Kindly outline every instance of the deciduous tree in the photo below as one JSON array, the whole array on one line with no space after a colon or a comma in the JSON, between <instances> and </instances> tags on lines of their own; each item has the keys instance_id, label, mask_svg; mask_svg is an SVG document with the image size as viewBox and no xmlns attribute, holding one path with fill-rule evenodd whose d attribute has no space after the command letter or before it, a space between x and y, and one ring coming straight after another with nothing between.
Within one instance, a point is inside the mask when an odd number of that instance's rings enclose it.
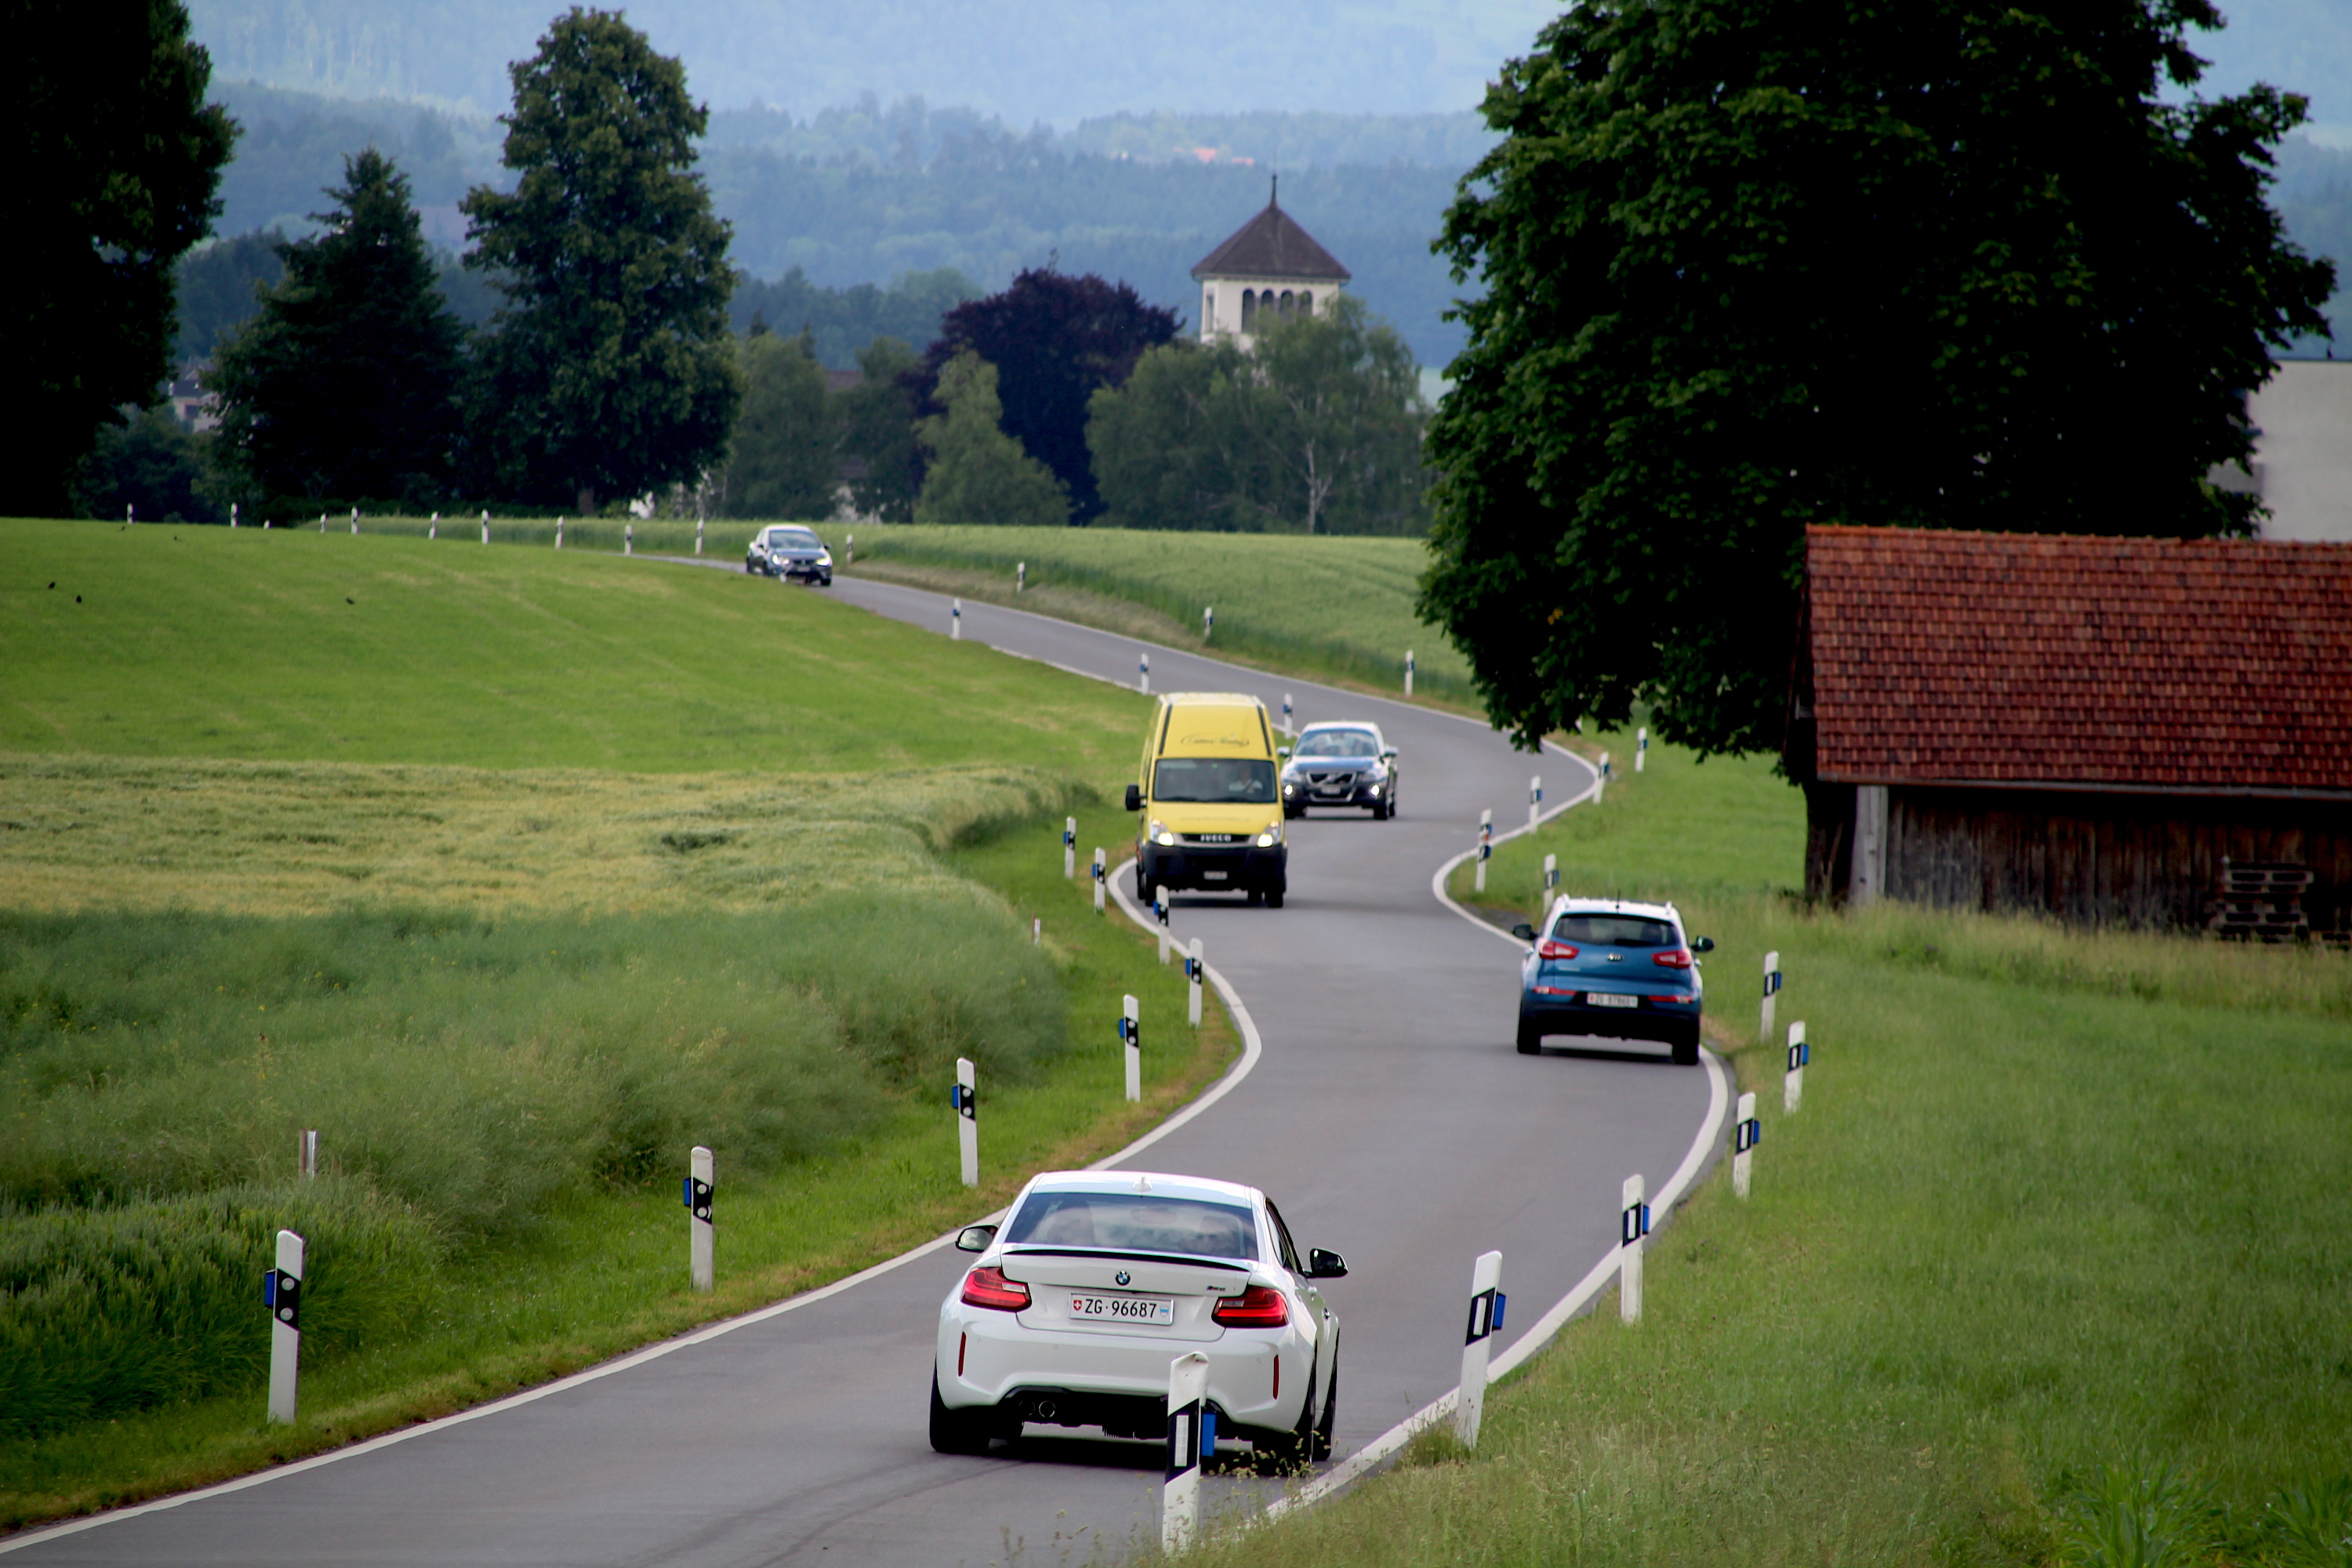
<instances>
[{"instance_id":1,"label":"deciduous tree","mask_svg":"<svg viewBox=\"0 0 2352 1568\"><path fill-rule=\"evenodd\" d=\"M759 328L740 342L739 353L744 393L724 478L724 514L739 518L821 520L832 514L839 439L838 423L829 406L825 376L805 335L786 340L755 323Z\"/></svg>"},{"instance_id":2,"label":"deciduous tree","mask_svg":"<svg viewBox=\"0 0 2352 1568\"><path fill-rule=\"evenodd\" d=\"M950 359L939 374L938 395L947 412L920 421L917 435L930 461L913 510L918 523L1060 526L1069 521L1069 500L1059 480L1002 428L995 368L968 351Z\"/></svg>"},{"instance_id":3,"label":"deciduous tree","mask_svg":"<svg viewBox=\"0 0 2352 1568\"><path fill-rule=\"evenodd\" d=\"M960 305L945 315L941 338L930 346L924 368L934 383L952 358L970 351L996 369L1003 408L1003 428L1051 470L1069 493L1075 522L1089 522L1101 509L1085 437L1089 397L1098 387L1122 384L1143 352L1174 338L1179 323L1174 311L1150 305L1129 284L1112 284L1097 276L1073 277L1044 268L1023 271L1003 292Z\"/></svg>"},{"instance_id":4,"label":"deciduous tree","mask_svg":"<svg viewBox=\"0 0 2352 1568\"><path fill-rule=\"evenodd\" d=\"M740 395L725 312L734 276L725 258L730 237L696 171L695 140L706 130L708 110L689 100L680 62L660 55L616 13L574 8L555 22L533 56L510 68L515 100L506 123L505 162L520 177L511 194L478 186L462 204L475 245L467 265L492 274L506 300L484 346L478 423L493 482L516 497L593 510L601 498L634 497L667 483L690 481L722 458Z\"/></svg>"},{"instance_id":5,"label":"deciduous tree","mask_svg":"<svg viewBox=\"0 0 2352 1568\"><path fill-rule=\"evenodd\" d=\"M244 475L261 498L329 498L426 505L438 500L451 478L458 437L462 331L435 289L436 263L425 245L406 180L390 160L371 147L346 160L344 179L316 237L276 246L285 276L262 290L260 312L223 344L211 384L222 405L219 438L225 460Z\"/></svg>"},{"instance_id":6,"label":"deciduous tree","mask_svg":"<svg viewBox=\"0 0 2352 1568\"><path fill-rule=\"evenodd\" d=\"M29 0L11 11L24 49L12 92L15 307L7 350L17 384L10 426L19 508L37 515L66 515L79 468L104 425L120 420L123 407L148 405L173 372L168 354L175 331L174 268L179 257L206 234L219 209L215 194L236 130L226 112L205 101L212 69L206 50L190 41L188 14L179 0L133 0L96 16L64 0Z\"/></svg>"},{"instance_id":7,"label":"deciduous tree","mask_svg":"<svg viewBox=\"0 0 2352 1568\"><path fill-rule=\"evenodd\" d=\"M1439 245L1480 296L1461 308L1471 335L1431 433L1439 514L1421 608L1467 652L1490 714L1525 742L1586 714L1615 722L1647 699L1660 734L1714 751L1778 745L1808 522L2200 535L2244 527L2248 505L2207 485L2210 468L2248 455L2240 396L2270 374L2266 346L2317 325L2331 271L2289 247L2264 200L2272 146L2303 117L2302 101L2262 87L2235 97L2168 104L2162 89L2198 79L2187 29L2220 24L2206 0L1587 0L1548 27L1489 92L1484 112L1503 141L1464 181Z\"/></svg>"}]
</instances>

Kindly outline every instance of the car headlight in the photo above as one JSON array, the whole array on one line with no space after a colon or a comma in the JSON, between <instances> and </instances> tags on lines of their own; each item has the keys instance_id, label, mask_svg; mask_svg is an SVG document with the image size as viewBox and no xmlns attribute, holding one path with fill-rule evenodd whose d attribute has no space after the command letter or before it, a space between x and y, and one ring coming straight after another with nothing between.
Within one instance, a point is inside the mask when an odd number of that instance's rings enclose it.
<instances>
[{"instance_id":1,"label":"car headlight","mask_svg":"<svg viewBox=\"0 0 2352 1568\"><path fill-rule=\"evenodd\" d=\"M1272 847L1281 841L1281 831L1278 825L1267 828L1260 833L1255 841L1259 847Z\"/></svg>"},{"instance_id":2,"label":"car headlight","mask_svg":"<svg viewBox=\"0 0 2352 1568\"><path fill-rule=\"evenodd\" d=\"M817 559L819 564L828 567L832 567L833 560L828 552L821 552Z\"/></svg>"},{"instance_id":3,"label":"car headlight","mask_svg":"<svg viewBox=\"0 0 2352 1568\"><path fill-rule=\"evenodd\" d=\"M1172 847L1175 843L1175 837L1158 819L1149 823L1147 831L1151 842L1162 847Z\"/></svg>"},{"instance_id":4,"label":"car headlight","mask_svg":"<svg viewBox=\"0 0 2352 1568\"><path fill-rule=\"evenodd\" d=\"M1297 788L1294 781L1286 780L1283 784L1283 793L1286 795L1295 795Z\"/></svg>"},{"instance_id":5,"label":"car headlight","mask_svg":"<svg viewBox=\"0 0 2352 1568\"><path fill-rule=\"evenodd\" d=\"M1380 795L1382 787L1381 784L1376 782L1370 786L1369 793L1376 796Z\"/></svg>"}]
</instances>

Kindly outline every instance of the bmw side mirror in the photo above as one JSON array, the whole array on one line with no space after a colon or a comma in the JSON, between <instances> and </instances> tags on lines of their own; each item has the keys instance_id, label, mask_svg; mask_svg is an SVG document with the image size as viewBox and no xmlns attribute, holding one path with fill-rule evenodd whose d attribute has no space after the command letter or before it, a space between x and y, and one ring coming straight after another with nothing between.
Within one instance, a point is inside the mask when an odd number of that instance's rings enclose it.
<instances>
[{"instance_id":1,"label":"bmw side mirror","mask_svg":"<svg viewBox=\"0 0 2352 1568\"><path fill-rule=\"evenodd\" d=\"M1307 1277L1317 1279L1332 1279L1344 1278L1348 1272L1346 1262L1340 1255L1325 1249L1314 1248L1309 1250Z\"/></svg>"},{"instance_id":2,"label":"bmw side mirror","mask_svg":"<svg viewBox=\"0 0 2352 1568\"><path fill-rule=\"evenodd\" d=\"M1716 945L1712 939L1703 936L1692 938L1690 944L1692 952L1701 953L1709 952L1715 950Z\"/></svg>"},{"instance_id":3,"label":"bmw side mirror","mask_svg":"<svg viewBox=\"0 0 2352 1568\"><path fill-rule=\"evenodd\" d=\"M1524 942L1534 942L1537 938L1537 934L1530 923L1520 922L1510 927L1510 934L1516 938Z\"/></svg>"},{"instance_id":4,"label":"bmw side mirror","mask_svg":"<svg viewBox=\"0 0 2352 1568\"><path fill-rule=\"evenodd\" d=\"M999 1228L993 1225L976 1225L964 1228L957 1237L955 1246L958 1250L972 1253L983 1252L990 1246Z\"/></svg>"},{"instance_id":5,"label":"bmw side mirror","mask_svg":"<svg viewBox=\"0 0 2352 1568\"><path fill-rule=\"evenodd\" d=\"M1129 812L1137 812L1141 810L1142 805L1139 784L1130 784L1126 786L1124 797L1124 809Z\"/></svg>"}]
</instances>

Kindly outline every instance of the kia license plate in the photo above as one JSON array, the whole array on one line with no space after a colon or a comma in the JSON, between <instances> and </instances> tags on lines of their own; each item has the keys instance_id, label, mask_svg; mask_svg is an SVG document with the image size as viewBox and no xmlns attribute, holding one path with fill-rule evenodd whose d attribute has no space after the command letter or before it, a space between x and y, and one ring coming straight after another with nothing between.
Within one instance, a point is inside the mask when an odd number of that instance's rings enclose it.
<instances>
[{"instance_id":1,"label":"kia license plate","mask_svg":"<svg viewBox=\"0 0 2352 1568\"><path fill-rule=\"evenodd\" d=\"M1221 881L1228 879L1229 873L1223 870L1205 870L1201 873L1204 881Z\"/></svg>"},{"instance_id":2,"label":"kia license plate","mask_svg":"<svg viewBox=\"0 0 2352 1568\"><path fill-rule=\"evenodd\" d=\"M1639 1007L1639 996L1633 994L1596 992L1588 993L1588 1002L1591 1006L1633 1009Z\"/></svg>"},{"instance_id":3,"label":"kia license plate","mask_svg":"<svg viewBox=\"0 0 2352 1568\"><path fill-rule=\"evenodd\" d=\"M1070 1296L1070 1317L1075 1320L1166 1326L1173 1323L1173 1298L1155 1296L1075 1293Z\"/></svg>"}]
</instances>

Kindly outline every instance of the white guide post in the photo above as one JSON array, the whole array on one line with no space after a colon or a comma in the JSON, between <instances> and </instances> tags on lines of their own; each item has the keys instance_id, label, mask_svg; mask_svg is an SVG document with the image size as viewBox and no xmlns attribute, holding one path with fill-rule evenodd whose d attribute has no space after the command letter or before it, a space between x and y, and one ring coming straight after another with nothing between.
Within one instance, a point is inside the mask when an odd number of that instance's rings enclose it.
<instances>
[{"instance_id":1,"label":"white guide post","mask_svg":"<svg viewBox=\"0 0 2352 1568\"><path fill-rule=\"evenodd\" d=\"M1161 888L1155 890L1155 913L1159 932L1159 955L1161 965L1165 966L1169 962L1172 935L1170 926L1170 914L1167 889Z\"/></svg>"},{"instance_id":2,"label":"white guide post","mask_svg":"<svg viewBox=\"0 0 2352 1568\"><path fill-rule=\"evenodd\" d=\"M565 524L566 520L561 514L558 519L554 535L554 542L553 548L560 551L563 546Z\"/></svg>"},{"instance_id":3,"label":"white guide post","mask_svg":"<svg viewBox=\"0 0 2352 1568\"><path fill-rule=\"evenodd\" d=\"M1409 649L1405 655L1403 693L1408 699L1413 695L1413 688L1415 669L1415 658L1412 650Z\"/></svg>"},{"instance_id":4,"label":"white guide post","mask_svg":"<svg viewBox=\"0 0 2352 1568\"><path fill-rule=\"evenodd\" d=\"M1150 693L1150 666L1148 650L1139 653L1139 690L1145 695Z\"/></svg>"},{"instance_id":5,"label":"white guide post","mask_svg":"<svg viewBox=\"0 0 2352 1568\"><path fill-rule=\"evenodd\" d=\"M1650 1221L1644 1177L1638 1173L1626 1178L1622 1186L1621 1222L1621 1320L1627 1324L1639 1323L1643 1313L1643 1257Z\"/></svg>"},{"instance_id":6,"label":"white guide post","mask_svg":"<svg viewBox=\"0 0 2352 1568\"><path fill-rule=\"evenodd\" d=\"M437 541L438 512L436 511L432 514L428 528L428 542L434 542Z\"/></svg>"},{"instance_id":7,"label":"white guide post","mask_svg":"<svg viewBox=\"0 0 2352 1568\"><path fill-rule=\"evenodd\" d=\"M489 514L485 510L481 513L480 520L481 543L486 546L490 542Z\"/></svg>"},{"instance_id":8,"label":"white guide post","mask_svg":"<svg viewBox=\"0 0 2352 1568\"><path fill-rule=\"evenodd\" d=\"M961 600L959 596L951 601L951 623L950 633L951 640L961 640Z\"/></svg>"},{"instance_id":9,"label":"white guide post","mask_svg":"<svg viewBox=\"0 0 2352 1568\"><path fill-rule=\"evenodd\" d=\"M1075 879L1075 835L1076 824L1075 817L1066 817L1063 837L1063 844L1065 850L1065 879Z\"/></svg>"},{"instance_id":10,"label":"white guide post","mask_svg":"<svg viewBox=\"0 0 2352 1568\"><path fill-rule=\"evenodd\" d=\"M1547 854L1544 862L1544 889L1548 900L1557 888L1559 881L1559 875L1556 854Z\"/></svg>"},{"instance_id":11,"label":"white guide post","mask_svg":"<svg viewBox=\"0 0 2352 1568\"><path fill-rule=\"evenodd\" d=\"M1015 590L1017 595L1025 590L1025 562L1016 563L1016 571Z\"/></svg>"},{"instance_id":12,"label":"white guide post","mask_svg":"<svg viewBox=\"0 0 2352 1568\"><path fill-rule=\"evenodd\" d=\"M976 1114L976 1083L974 1064L968 1058L959 1058L957 1061L957 1082L953 1095L959 1127L961 1185L975 1188L979 1183L979 1159Z\"/></svg>"},{"instance_id":13,"label":"white guide post","mask_svg":"<svg viewBox=\"0 0 2352 1568\"><path fill-rule=\"evenodd\" d=\"M1528 824L1530 829L1534 829L1539 823L1542 796L1542 786L1540 775L1531 775L1529 788Z\"/></svg>"},{"instance_id":14,"label":"white guide post","mask_svg":"<svg viewBox=\"0 0 2352 1568\"><path fill-rule=\"evenodd\" d=\"M1213 636L1213 606L1203 606L1202 638L1204 642L1209 641Z\"/></svg>"},{"instance_id":15,"label":"white guide post","mask_svg":"<svg viewBox=\"0 0 2352 1568\"><path fill-rule=\"evenodd\" d=\"M1744 1199L1749 1195L1751 1176L1752 1151L1760 1140L1760 1123L1756 1117L1756 1096L1750 1092L1739 1096L1737 1108L1737 1119L1733 1131L1733 1186L1736 1196Z\"/></svg>"},{"instance_id":16,"label":"white guide post","mask_svg":"<svg viewBox=\"0 0 2352 1568\"><path fill-rule=\"evenodd\" d=\"M1205 1401L1210 1362L1205 1354L1195 1351L1172 1359L1170 1370L1168 1448L1162 1499L1162 1552L1172 1555L1184 1550L1198 1531L1200 1471L1204 1451L1214 1441L1208 1435L1214 1418Z\"/></svg>"},{"instance_id":17,"label":"white guide post","mask_svg":"<svg viewBox=\"0 0 2352 1568\"><path fill-rule=\"evenodd\" d=\"M266 1292L273 1321L268 1415L271 1423L291 1425L297 1419L299 1343L300 1286L304 1272L305 1238L289 1230L278 1231L275 1267L268 1277Z\"/></svg>"},{"instance_id":18,"label":"white guide post","mask_svg":"<svg viewBox=\"0 0 2352 1568\"><path fill-rule=\"evenodd\" d=\"M1286 691L1282 700L1282 729L1285 733L1295 735L1296 731L1293 723L1293 703L1291 694Z\"/></svg>"},{"instance_id":19,"label":"white guide post","mask_svg":"<svg viewBox=\"0 0 2352 1568\"><path fill-rule=\"evenodd\" d=\"M1466 1336L1462 1359L1456 1417L1456 1435L1465 1447L1475 1448L1481 1423L1493 1334L1502 1328L1505 1299L1501 1289L1502 1253L1490 1250L1479 1256L1475 1264Z\"/></svg>"},{"instance_id":20,"label":"white guide post","mask_svg":"<svg viewBox=\"0 0 2352 1568\"><path fill-rule=\"evenodd\" d=\"M1797 1020L1789 1025L1787 1038L1787 1064L1784 1083L1784 1113L1792 1114L1800 1110L1802 1099L1804 1068L1809 1062L1809 1047L1805 1036L1806 1026L1804 1021Z\"/></svg>"},{"instance_id":21,"label":"white guide post","mask_svg":"<svg viewBox=\"0 0 2352 1568\"><path fill-rule=\"evenodd\" d=\"M1483 895L1486 889L1487 862L1491 855L1492 844L1492 810L1482 810L1475 874L1475 891Z\"/></svg>"},{"instance_id":22,"label":"white guide post","mask_svg":"<svg viewBox=\"0 0 2352 1568\"><path fill-rule=\"evenodd\" d=\"M625 523L625 555L634 555L634 522Z\"/></svg>"},{"instance_id":23,"label":"white guide post","mask_svg":"<svg viewBox=\"0 0 2352 1568\"><path fill-rule=\"evenodd\" d=\"M1637 745L1635 765L1635 772L1639 774L1644 771L1648 741L1646 727L1637 729Z\"/></svg>"},{"instance_id":24,"label":"white guide post","mask_svg":"<svg viewBox=\"0 0 2352 1568\"><path fill-rule=\"evenodd\" d=\"M1091 866L1094 910L1099 915L1105 912L1107 889L1106 851L1098 846L1094 851Z\"/></svg>"},{"instance_id":25,"label":"white guide post","mask_svg":"<svg viewBox=\"0 0 2352 1568\"><path fill-rule=\"evenodd\" d=\"M695 554L699 558L704 552L705 521L701 516L698 516L695 543Z\"/></svg>"},{"instance_id":26,"label":"white guide post","mask_svg":"<svg viewBox=\"0 0 2352 1568\"><path fill-rule=\"evenodd\" d=\"M1034 917L1033 921L1033 945L1042 945L1042 917Z\"/></svg>"},{"instance_id":27,"label":"white guide post","mask_svg":"<svg viewBox=\"0 0 2352 1568\"><path fill-rule=\"evenodd\" d=\"M228 525L232 528L239 527L239 503L233 501L231 505L231 514Z\"/></svg>"},{"instance_id":28,"label":"white guide post","mask_svg":"<svg viewBox=\"0 0 2352 1568\"><path fill-rule=\"evenodd\" d=\"M1138 998L1131 994L1123 996L1124 1012L1119 1029L1124 1056L1126 1099L1130 1102L1140 1102L1140 1049L1139 1010Z\"/></svg>"},{"instance_id":29,"label":"white guide post","mask_svg":"<svg viewBox=\"0 0 2352 1568\"><path fill-rule=\"evenodd\" d=\"M126 503L125 523L127 527L135 523L135 503ZM323 514L321 520L321 531L323 533Z\"/></svg>"},{"instance_id":30,"label":"white guide post","mask_svg":"<svg viewBox=\"0 0 2352 1568\"><path fill-rule=\"evenodd\" d=\"M845 565L854 564L854 552L855 538L853 532L845 535Z\"/></svg>"},{"instance_id":31,"label":"white guide post","mask_svg":"<svg viewBox=\"0 0 2352 1568\"><path fill-rule=\"evenodd\" d=\"M315 1179L318 1173L318 1130L304 1130L298 1136L298 1173L302 1179Z\"/></svg>"},{"instance_id":32,"label":"white guide post","mask_svg":"<svg viewBox=\"0 0 2352 1568\"><path fill-rule=\"evenodd\" d=\"M714 1289L714 1222L715 1171L713 1152L708 1147L697 1145L690 1152L689 1173L685 1184L684 1199L689 1210L689 1263L691 1289L701 1294Z\"/></svg>"},{"instance_id":33,"label":"white guide post","mask_svg":"<svg viewBox=\"0 0 2352 1568\"><path fill-rule=\"evenodd\" d=\"M358 509L354 506L352 510L350 517L350 531L352 536L357 536L359 532L360 513Z\"/></svg>"},{"instance_id":34,"label":"white guide post","mask_svg":"<svg viewBox=\"0 0 2352 1568\"><path fill-rule=\"evenodd\" d=\"M1204 975L1203 949L1202 938L1196 937L1192 940L1186 965L1186 973L1189 984L1189 1024L1197 1028L1202 1022L1202 996Z\"/></svg>"},{"instance_id":35,"label":"white guide post","mask_svg":"<svg viewBox=\"0 0 2352 1568\"><path fill-rule=\"evenodd\" d=\"M1777 995L1783 983L1777 950L1767 953L1763 960L1763 983L1759 1037L1759 1043L1769 1043L1774 1032Z\"/></svg>"}]
</instances>

